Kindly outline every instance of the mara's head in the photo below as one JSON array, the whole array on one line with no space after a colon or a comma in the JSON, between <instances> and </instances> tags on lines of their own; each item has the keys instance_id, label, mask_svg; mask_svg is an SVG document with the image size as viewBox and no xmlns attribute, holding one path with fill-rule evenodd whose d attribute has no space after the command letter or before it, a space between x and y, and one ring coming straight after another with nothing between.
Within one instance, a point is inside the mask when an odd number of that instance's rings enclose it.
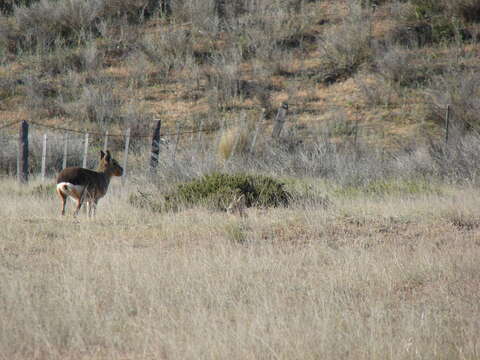
<instances>
[{"instance_id":1,"label":"mara's head","mask_svg":"<svg viewBox=\"0 0 480 360\"><path fill-rule=\"evenodd\" d=\"M107 149L106 153L102 151L100 151L100 162L98 168L99 171L109 173L115 176L122 176L123 174L123 169L118 163L115 159L112 158L110 153Z\"/></svg>"}]
</instances>

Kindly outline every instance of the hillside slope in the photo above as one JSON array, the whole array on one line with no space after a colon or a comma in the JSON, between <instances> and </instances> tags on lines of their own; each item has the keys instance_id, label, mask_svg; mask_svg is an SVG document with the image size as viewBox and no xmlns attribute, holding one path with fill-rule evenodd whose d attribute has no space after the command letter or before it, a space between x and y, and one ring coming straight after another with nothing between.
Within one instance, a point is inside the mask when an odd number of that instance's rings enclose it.
<instances>
[{"instance_id":1,"label":"hillside slope","mask_svg":"<svg viewBox=\"0 0 480 360\"><path fill-rule=\"evenodd\" d=\"M160 117L169 128L233 125L241 118L257 120L264 110L268 125L282 101L290 103L289 127L301 136L324 132L340 141L355 134L370 143L389 146L441 132L440 125L446 104L451 104L459 123L475 123L479 104L471 99L478 94L478 35L479 7L475 1L462 0L455 6L446 1L413 0L407 1L334 1L270 0L259 3L238 0L232 3L212 0L199 3L190 0L172 1L169 14L160 11L163 2L119 1L113 5L97 0L76 4L65 1L54 2L12 1L20 6L6 9L0 19L1 52L0 81L0 125L16 119L29 119L76 128L114 131L130 127L138 133L151 126L152 119Z\"/></svg>"}]
</instances>

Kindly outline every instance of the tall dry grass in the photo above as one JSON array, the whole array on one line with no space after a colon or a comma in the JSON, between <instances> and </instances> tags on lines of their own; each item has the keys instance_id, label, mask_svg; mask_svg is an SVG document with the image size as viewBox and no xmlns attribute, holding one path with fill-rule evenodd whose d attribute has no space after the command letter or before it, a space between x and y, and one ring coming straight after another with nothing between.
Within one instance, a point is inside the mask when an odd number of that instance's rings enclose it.
<instances>
[{"instance_id":1,"label":"tall dry grass","mask_svg":"<svg viewBox=\"0 0 480 360\"><path fill-rule=\"evenodd\" d=\"M2 228L0 234L0 359L64 359L145 358L316 359L320 358L385 359L478 359L480 321L478 315L480 273L479 268L480 192L475 188L439 187L437 192L372 196L362 193L348 197L332 184L306 179L294 186L307 190L292 208L271 210L251 209L244 220L222 213L213 213L201 208L176 213L156 214L129 206L126 196L144 181L140 178L121 189L119 182L113 181L107 197L101 201L96 219L59 217L59 202L52 192L41 191L38 181L22 188L11 179L3 179L0 191ZM317 195L330 196L330 206L320 205L313 201Z\"/></svg>"}]
</instances>

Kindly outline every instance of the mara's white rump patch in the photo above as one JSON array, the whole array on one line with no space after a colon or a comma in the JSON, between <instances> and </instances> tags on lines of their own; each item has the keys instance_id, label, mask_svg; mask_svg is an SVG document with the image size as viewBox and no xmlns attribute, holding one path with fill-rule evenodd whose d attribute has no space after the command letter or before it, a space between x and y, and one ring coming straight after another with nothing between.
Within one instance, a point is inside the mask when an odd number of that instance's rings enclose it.
<instances>
[{"instance_id":1,"label":"mara's white rump patch","mask_svg":"<svg viewBox=\"0 0 480 360\"><path fill-rule=\"evenodd\" d=\"M75 185L71 183L67 182L61 182L57 184L57 191L58 191L75 199L79 199L82 195L83 194L84 186L80 185Z\"/></svg>"}]
</instances>

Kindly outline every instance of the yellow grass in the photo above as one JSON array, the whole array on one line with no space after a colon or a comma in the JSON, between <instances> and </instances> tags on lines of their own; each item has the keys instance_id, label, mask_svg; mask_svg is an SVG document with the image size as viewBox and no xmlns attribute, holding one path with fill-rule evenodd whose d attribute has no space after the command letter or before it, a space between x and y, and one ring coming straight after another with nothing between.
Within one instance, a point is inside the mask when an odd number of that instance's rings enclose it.
<instances>
[{"instance_id":1,"label":"yellow grass","mask_svg":"<svg viewBox=\"0 0 480 360\"><path fill-rule=\"evenodd\" d=\"M480 192L476 189L447 189L440 195L396 196L375 199L362 196L351 199L332 197L332 204L326 208L305 200L288 209L249 209L245 220L200 208L177 213L158 214L131 207L126 200L131 187L122 188L114 181L107 197L100 202L96 219L59 217L59 201L52 194L45 197L32 194L35 183L22 188L9 179L1 181L0 193L2 226L0 235L0 359L211 359L415 359L479 358L480 248Z\"/></svg>"},{"instance_id":2,"label":"yellow grass","mask_svg":"<svg viewBox=\"0 0 480 360\"><path fill-rule=\"evenodd\" d=\"M249 150L247 148L250 140L249 135L254 136L249 134L249 130L245 127L240 127L238 126L225 130L220 139L218 147L218 155L221 160L225 161L229 159L235 152L239 153L243 153Z\"/></svg>"}]
</instances>

